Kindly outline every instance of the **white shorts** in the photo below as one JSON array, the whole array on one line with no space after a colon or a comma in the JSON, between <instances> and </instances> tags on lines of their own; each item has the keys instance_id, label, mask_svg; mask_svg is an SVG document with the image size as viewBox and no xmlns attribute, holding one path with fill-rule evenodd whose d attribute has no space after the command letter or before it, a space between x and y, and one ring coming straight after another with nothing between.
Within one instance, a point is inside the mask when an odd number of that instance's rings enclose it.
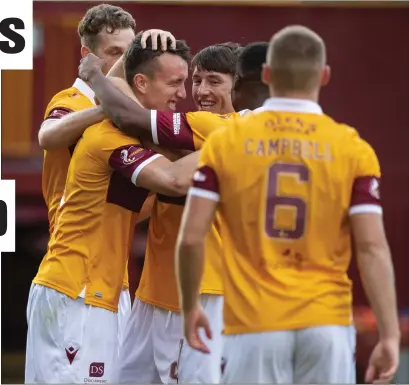
<instances>
[{"instance_id":1,"label":"white shorts","mask_svg":"<svg viewBox=\"0 0 409 385\"><path fill-rule=\"evenodd\" d=\"M27 337L25 383L115 383L114 375L118 354L118 318L117 313L101 308L84 304L84 299L79 297L75 300L59 292L41 285L32 284L29 295L27 309L28 332Z\"/></svg>"},{"instance_id":2,"label":"white shorts","mask_svg":"<svg viewBox=\"0 0 409 385\"><path fill-rule=\"evenodd\" d=\"M121 290L118 307L118 349L122 343L122 339L124 335L126 326L131 313L132 306L131 301L130 293L128 289Z\"/></svg>"},{"instance_id":3,"label":"white shorts","mask_svg":"<svg viewBox=\"0 0 409 385\"><path fill-rule=\"evenodd\" d=\"M293 331L283 331L236 335L225 335L224 357L226 361L222 379L222 383L282 383L307 384L356 383L355 366L355 353L356 341L355 328L351 326L323 326Z\"/></svg>"},{"instance_id":4,"label":"white shorts","mask_svg":"<svg viewBox=\"0 0 409 385\"><path fill-rule=\"evenodd\" d=\"M223 342L222 332L224 327L223 320L223 296L219 295L202 294L200 297L201 304L208 318L213 335L212 340L208 340L203 330L201 334L203 340L207 345L212 353L204 354L190 347L186 341L182 341L177 367L177 371L178 383L220 383L222 358Z\"/></svg>"},{"instance_id":5,"label":"white shorts","mask_svg":"<svg viewBox=\"0 0 409 385\"><path fill-rule=\"evenodd\" d=\"M122 345L120 345L118 366L119 372L117 376L120 383L175 383L173 362L178 353L182 332L181 318L179 313L166 310L143 302L136 298L135 299L125 331Z\"/></svg>"}]
</instances>

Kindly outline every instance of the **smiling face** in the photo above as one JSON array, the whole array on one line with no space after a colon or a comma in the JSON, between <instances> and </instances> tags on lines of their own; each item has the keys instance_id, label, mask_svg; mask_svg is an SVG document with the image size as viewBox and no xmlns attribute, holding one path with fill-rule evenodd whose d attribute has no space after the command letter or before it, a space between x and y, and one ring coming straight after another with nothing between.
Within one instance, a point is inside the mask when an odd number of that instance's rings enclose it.
<instances>
[{"instance_id":1,"label":"smiling face","mask_svg":"<svg viewBox=\"0 0 409 385\"><path fill-rule=\"evenodd\" d=\"M200 111L206 111L221 114L225 114L233 112L232 100L231 96L233 85L233 75L199 69L195 67L193 72L192 81L192 94L196 107Z\"/></svg>"},{"instance_id":2,"label":"smiling face","mask_svg":"<svg viewBox=\"0 0 409 385\"><path fill-rule=\"evenodd\" d=\"M141 43L141 36L137 36L124 56L124 65L126 80L131 87L139 102L147 109L164 110L169 110L174 111L177 107L177 103L186 98L185 82L188 76L188 63L190 59L190 50L184 41L176 40L176 48L165 51L151 49L151 39L147 38L147 48L142 48Z\"/></svg>"},{"instance_id":3,"label":"smiling face","mask_svg":"<svg viewBox=\"0 0 409 385\"><path fill-rule=\"evenodd\" d=\"M146 77L146 91L143 97L143 103L146 108L168 110L176 111L177 103L186 98L185 82L188 76L188 63L179 56L173 54L165 53L156 59L155 67L158 67L154 72L152 77Z\"/></svg>"}]
</instances>

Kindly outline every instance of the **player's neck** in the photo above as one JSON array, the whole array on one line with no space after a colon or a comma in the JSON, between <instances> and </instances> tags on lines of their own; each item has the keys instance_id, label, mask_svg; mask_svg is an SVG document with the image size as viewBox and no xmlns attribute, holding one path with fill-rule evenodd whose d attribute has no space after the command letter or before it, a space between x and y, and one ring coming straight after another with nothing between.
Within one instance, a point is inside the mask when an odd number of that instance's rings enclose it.
<instances>
[{"instance_id":1,"label":"player's neck","mask_svg":"<svg viewBox=\"0 0 409 385\"><path fill-rule=\"evenodd\" d=\"M296 99L309 100L318 103L319 97L319 92L317 91L310 92L310 93L306 92L294 91L282 92L278 92L270 88L270 98L281 98Z\"/></svg>"},{"instance_id":2,"label":"player's neck","mask_svg":"<svg viewBox=\"0 0 409 385\"><path fill-rule=\"evenodd\" d=\"M136 102L141 106L147 109L150 109L150 107L146 101L144 101L144 96L139 94L133 89L135 97Z\"/></svg>"},{"instance_id":3,"label":"player's neck","mask_svg":"<svg viewBox=\"0 0 409 385\"><path fill-rule=\"evenodd\" d=\"M223 104L223 105L218 113L218 114L222 115L234 113L235 111L234 107L233 107L232 103L225 103L227 104Z\"/></svg>"},{"instance_id":4,"label":"player's neck","mask_svg":"<svg viewBox=\"0 0 409 385\"><path fill-rule=\"evenodd\" d=\"M243 84L240 90L236 95L234 102L234 106L236 111L244 110L246 109L253 110L257 108L262 106L265 100L268 99L269 95L267 87L263 85L254 84Z\"/></svg>"}]
</instances>

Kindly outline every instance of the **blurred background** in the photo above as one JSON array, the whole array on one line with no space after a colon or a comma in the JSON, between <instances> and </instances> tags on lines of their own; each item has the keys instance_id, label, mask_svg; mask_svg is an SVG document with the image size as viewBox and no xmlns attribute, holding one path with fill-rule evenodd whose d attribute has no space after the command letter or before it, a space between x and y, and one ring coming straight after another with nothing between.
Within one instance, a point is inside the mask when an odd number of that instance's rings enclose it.
<instances>
[{"instance_id":1,"label":"blurred background","mask_svg":"<svg viewBox=\"0 0 409 385\"><path fill-rule=\"evenodd\" d=\"M234 41L244 45L253 41L267 41L275 31L289 24L304 24L322 35L327 44L329 64L332 68L332 82L323 92L321 103L326 113L357 128L362 136L374 147L379 157L383 173L383 198L385 223L395 265L403 336L401 365L396 381L400 383L409 383L408 319L409 315L409 265L407 236L409 225L409 12L408 3L386 1L322 2L303 2L267 1L228 2L186 0L169 2L146 1L110 2L123 7L134 16L139 30L157 28L171 31L176 37L186 39L194 52L208 45L219 42ZM24 379L24 357L26 330L25 310L30 285L46 249L48 230L46 210L41 191L42 152L37 145L37 135L48 100L57 92L71 86L76 77L80 54L80 44L76 29L79 21L88 8L102 2L46 1L34 1L34 71L2 71L2 179L16 179L17 203L16 254L2 253L2 358L1 383L22 383ZM358 330L358 383L363 383L362 372L366 366L368 355L376 340L375 324L353 264L350 277L355 281L354 292L356 323ZM137 230L130 268L131 294L135 293L143 263L147 222ZM179 108L184 111L193 110L193 104L189 96ZM191 87L190 81L187 85L188 95Z\"/></svg>"}]
</instances>

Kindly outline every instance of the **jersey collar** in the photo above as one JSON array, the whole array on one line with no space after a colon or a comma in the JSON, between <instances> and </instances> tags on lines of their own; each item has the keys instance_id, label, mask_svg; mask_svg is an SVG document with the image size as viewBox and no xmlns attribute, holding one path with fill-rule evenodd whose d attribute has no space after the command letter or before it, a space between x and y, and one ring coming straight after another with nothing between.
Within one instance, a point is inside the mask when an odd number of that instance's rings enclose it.
<instances>
[{"instance_id":1,"label":"jersey collar","mask_svg":"<svg viewBox=\"0 0 409 385\"><path fill-rule=\"evenodd\" d=\"M81 79L79 78L77 78L74 83L72 87L76 88L77 89L91 101L95 106L95 98L94 100L95 95L94 91Z\"/></svg>"},{"instance_id":2,"label":"jersey collar","mask_svg":"<svg viewBox=\"0 0 409 385\"><path fill-rule=\"evenodd\" d=\"M262 107L264 111L280 111L293 112L308 113L322 115L323 112L320 106L315 102L310 100L286 98L273 97L268 99L267 99Z\"/></svg>"}]
</instances>

